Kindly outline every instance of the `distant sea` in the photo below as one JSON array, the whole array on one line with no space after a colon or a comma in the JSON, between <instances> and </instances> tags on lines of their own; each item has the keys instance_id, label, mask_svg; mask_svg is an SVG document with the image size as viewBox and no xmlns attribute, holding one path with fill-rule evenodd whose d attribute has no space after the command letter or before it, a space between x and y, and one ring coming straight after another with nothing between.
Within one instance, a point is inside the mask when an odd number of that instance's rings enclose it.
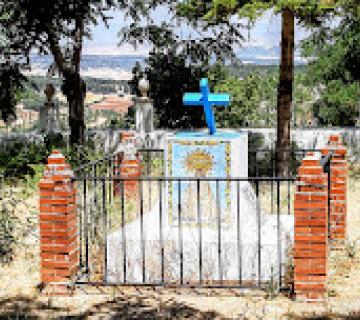
<instances>
[{"instance_id":1,"label":"distant sea","mask_svg":"<svg viewBox=\"0 0 360 320\"><path fill-rule=\"evenodd\" d=\"M131 79L132 74L131 72L137 61L144 66L146 57L142 56L126 56L104 55L83 55L81 63L81 72L84 77L88 77L101 79L122 80L127 80ZM43 56L33 55L31 59L32 63L32 67L30 72L28 72L29 75L40 76L45 76L50 65L52 64L53 60L51 56ZM250 65L279 65L279 57L259 56L240 56L240 61L245 64ZM296 56L295 61L296 64L303 64L307 62Z\"/></svg>"}]
</instances>

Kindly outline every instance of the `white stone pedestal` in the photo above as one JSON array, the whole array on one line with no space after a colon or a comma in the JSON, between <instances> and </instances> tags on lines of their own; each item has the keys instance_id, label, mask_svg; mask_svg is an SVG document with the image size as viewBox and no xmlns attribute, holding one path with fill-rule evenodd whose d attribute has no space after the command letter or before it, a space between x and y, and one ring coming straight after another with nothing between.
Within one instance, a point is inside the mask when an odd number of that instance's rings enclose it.
<instances>
[{"instance_id":1,"label":"white stone pedestal","mask_svg":"<svg viewBox=\"0 0 360 320\"><path fill-rule=\"evenodd\" d=\"M278 252L285 258L287 249L292 241L293 227L293 216L281 215L279 229L277 223L277 217L262 211L252 187L248 181L230 181L225 179L217 183L213 181L162 181L160 190L154 190L158 196L152 209L144 212L142 222L140 215L132 222L108 236L108 281L124 282L123 264L124 260L123 237L126 232L126 251L127 281L139 283L143 281L143 264L145 260L145 282L161 282L162 252L164 257L164 280L168 283L180 283L181 265L183 266L183 281L194 283L199 281L201 263L202 281L217 281L222 280L235 284L240 278L245 281L255 281L259 279L259 270L258 266L260 249L261 280L265 281L278 274ZM247 134L221 131L214 136L210 136L204 133L182 133L169 137L166 144L165 161L167 177L180 178L188 177L199 178L247 178L248 155L247 144ZM278 229L281 233L278 240ZM277 245L281 240L281 248Z\"/></svg>"}]
</instances>

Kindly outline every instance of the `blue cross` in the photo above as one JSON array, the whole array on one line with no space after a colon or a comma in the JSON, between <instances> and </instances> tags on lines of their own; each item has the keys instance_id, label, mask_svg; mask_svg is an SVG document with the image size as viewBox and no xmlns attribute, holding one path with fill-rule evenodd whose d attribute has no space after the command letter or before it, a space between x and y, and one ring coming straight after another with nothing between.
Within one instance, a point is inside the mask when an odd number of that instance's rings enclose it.
<instances>
[{"instance_id":1,"label":"blue cross","mask_svg":"<svg viewBox=\"0 0 360 320\"><path fill-rule=\"evenodd\" d=\"M213 106L216 105L228 106L230 102L230 95L226 94L211 94L209 89L208 80L207 78L202 78L200 82L200 87L201 93L185 93L183 97L183 104L186 106L203 106L206 119L206 122L208 126L210 135L214 135L216 131L215 116L214 118Z\"/></svg>"}]
</instances>

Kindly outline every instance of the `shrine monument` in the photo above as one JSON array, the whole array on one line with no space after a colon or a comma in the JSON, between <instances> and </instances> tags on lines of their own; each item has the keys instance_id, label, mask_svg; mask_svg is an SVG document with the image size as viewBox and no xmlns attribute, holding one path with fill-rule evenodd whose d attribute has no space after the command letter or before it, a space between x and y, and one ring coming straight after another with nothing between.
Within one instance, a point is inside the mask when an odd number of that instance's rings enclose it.
<instances>
[{"instance_id":1,"label":"shrine monument","mask_svg":"<svg viewBox=\"0 0 360 320\"><path fill-rule=\"evenodd\" d=\"M204 112L209 131L179 132L172 136L168 137L165 152L166 166L165 171L167 177L219 178L243 177L244 178L248 176L248 137L246 133L242 133L231 131L216 131L215 119L214 115L213 106L217 105L228 106L230 102L230 96L227 94L210 94L207 78L200 81L200 87L201 93L188 93L184 95L183 102L185 106L199 106L204 108ZM202 181L200 188L204 189L201 193L207 193L208 201L208 205L203 210L216 219L216 215L214 211L216 210L215 200L216 190L215 182L209 181L208 182ZM233 184L229 181L225 183L221 183L219 187L221 208L229 215L231 210L230 206L231 204L230 197L234 195ZM185 193L190 200L185 204L189 207L188 213L192 211L191 208L196 208L196 194L192 183L184 181L182 191L183 195L180 199L185 199ZM168 203L170 216L174 216L173 220L177 219L172 213L177 208L178 204L177 196L178 194L176 181L169 184L168 193L169 199ZM183 216L185 222L189 217Z\"/></svg>"},{"instance_id":2,"label":"shrine monument","mask_svg":"<svg viewBox=\"0 0 360 320\"><path fill-rule=\"evenodd\" d=\"M186 93L183 98L184 107L203 107L208 130L181 132L167 135L164 152L165 176L154 182L157 187L155 205L146 210L107 237L108 250L107 255L107 278L108 282L159 283L170 280L179 283L226 283L238 282L240 278L245 281L254 281L258 279L267 281L277 274L277 266L279 248L276 236L278 230L283 244L280 250L283 257L288 249L293 233L293 216L282 215L277 221L277 216L262 211L260 203L248 178L248 138L247 133L228 130L216 130L213 106L229 106L231 97L227 94L216 94L210 93L207 79L201 79L200 84L200 93ZM276 224L281 220L281 225Z\"/></svg>"}]
</instances>

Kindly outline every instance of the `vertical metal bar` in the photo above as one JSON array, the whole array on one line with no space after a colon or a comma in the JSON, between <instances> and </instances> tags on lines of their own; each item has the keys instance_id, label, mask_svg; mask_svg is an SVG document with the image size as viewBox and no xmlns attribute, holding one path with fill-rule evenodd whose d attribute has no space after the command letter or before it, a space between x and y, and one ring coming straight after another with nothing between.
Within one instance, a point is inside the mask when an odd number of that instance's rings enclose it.
<instances>
[{"instance_id":1,"label":"vertical metal bar","mask_svg":"<svg viewBox=\"0 0 360 320\"><path fill-rule=\"evenodd\" d=\"M178 213L179 233L179 237L180 257L180 283L183 284L183 244L182 225L182 221L181 202L181 182L182 181L178 180Z\"/></svg>"},{"instance_id":2,"label":"vertical metal bar","mask_svg":"<svg viewBox=\"0 0 360 320\"><path fill-rule=\"evenodd\" d=\"M111 186L112 182L111 171L111 158L109 158L108 171L108 175L110 179L109 178L107 182L108 194L107 205L111 205ZM112 223L111 215L109 215L108 220L108 228L111 229Z\"/></svg>"},{"instance_id":3,"label":"vertical metal bar","mask_svg":"<svg viewBox=\"0 0 360 320\"><path fill-rule=\"evenodd\" d=\"M282 254L281 249L282 251L281 234L281 229L280 222L281 224L280 217L280 182L278 179L277 184L277 244L278 268L278 275L279 273L278 280L278 288L281 288L282 276L282 266L281 268L282 260Z\"/></svg>"},{"instance_id":4,"label":"vertical metal bar","mask_svg":"<svg viewBox=\"0 0 360 320\"><path fill-rule=\"evenodd\" d=\"M218 236L218 265L219 279L221 284L223 284L222 264L221 253L221 216L220 199L219 180L216 180L216 200L217 208L217 212Z\"/></svg>"},{"instance_id":5,"label":"vertical metal bar","mask_svg":"<svg viewBox=\"0 0 360 320\"><path fill-rule=\"evenodd\" d=\"M125 218L125 207L124 203L125 199L124 190L124 180L122 179L120 180L121 184L121 215L122 233L123 253L123 274L124 276L123 280L125 284L127 282L126 277L127 267L126 262L127 264L126 251L126 237Z\"/></svg>"},{"instance_id":6,"label":"vertical metal bar","mask_svg":"<svg viewBox=\"0 0 360 320\"><path fill-rule=\"evenodd\" d=\"M146 272L145 271L145 247L144 230L143 211L143 181L141 180L139 184L139 188L140 188L139 192L140 198L140 215L141 241L142 261L142 273L143 283L145 283Z\"/></svg>"},{"instance_id":7,"label":"vertical metal bar","mask_svg":"<svg viewBox=\"0 0 360 320\"><path fill-rule=\"evenodd\" d=\"M288 180L287 183L287 195L288 211L288 215L290 215L291 208L290 195L291 191L290 186L290 180Z\"/></svg>"},{"instance_id":8,"label":"vertical metal bar","mask_svg":"<svg viewBox=\"0 0 360 320\"><path fill-rule=\"evenodd\" d=\"M84 221L85 241L85 271L87 275L88 281L89 279L89 232L88 227L89 219L87 211L87 188L86 179L84 179L84 204L85 202L84 211Z\"/></svg>"},{"instance_id":9,"label":"vertical metal bar","mask_svg":"<svg viewBox=\"0 0 360 320\"><path fill-rule=\"evenodd\" d=\"M152 189L151 191L152 185L152 181L149 181L149 210L151 210L152 206L152 191L151 193ZM149 157L150 169L149 176L152 176L151 171L151 161L152 161L151 157L151 153L149 151Z\"/></svg>"},{"instance_id":10,"label":"vertical metal bar","mask_svg":"<svg viewBox=\"0 0 360 320\"><path fill-rule=\"evenodd\" d=\"M237 238L238 256L238 260L239 280L239 285L243 284L242 283L242 256L241 237L241 231L240 212L240 181L237 181Z\"/></svg>"},{"instance_id":11,"label":"vertical metal bar","mask_svg":"<svg viewBox=\"0 0 360 320\"><path fill-rule=\"evenodd\" d=\"M272 178L270 184L271 182L271 214L273 213L274 209L274 198L273 194L274 192L274 188L273 183L274 185L274 181Z\"/></svg>"},{"instance_id":12,"label":"vertical metal bar","mask_svg":"<svg viewBox=\"0 0 360 320\"><path fill-rule=\"evenodd\" d=\"M82 193L83 191L82 203L82 207L80 211L79 218L79 240L80 244L79 249L79 255L80 267L82 270L83 264L83 237L84 221L83 217L85 208L84 191L86 182L84 178L83 183L83 188ZM2 200L1 198L0 200Z\"/></svg>"},{"instance_id":13,"label":"vertical metal bar","mask_svg":"<svg viewBox=\"0 0 360 320\"><path fill-rule=\"evenodd\" d=\"M159 228L160 236L161 256L161 283L164 283L164 251L163 232L163 224L162 205L162 181L163 180L159 179Z\"/></svg>"},{"instance_id":14,"label":"vertical metal bar","mask_svg":"<svg viewBox=\"0 0 360 320\"><path fill-rule=\"evenodd\" d=\"M107 257L107 218L106 199L106 182L105 177L102 181L102 200L103 206L103 221L104 241L104 282L107 282Z\"/></svg>"},{"instance_id":15,"label":"vertical metal bar","mask_svg":"<svg viewBox=\"0 0 360 320\"><path fill-rule=\"evenodd\" d=\"M272 165L272 172L274 178L276 175L276 165L277 151L274 152L276 153L271 153Z\"/></svg>"},{"instance_id":16,"label":"vertical metal bar","mask_svg":"<svg viewBox=\"0 0 360 320\"><path fill-rule=\"evenodd\" d=\"M328 219L327 223L328 227L328 239L331 240L331 167L332 159L333 155L330 155L328 166L328 180L327 189L328 193L327 197L328 211Z\"/></svg>"},{"instance_id":17,"label":"vertical metal bar","mask_svg":"<svg viewBox=\"0 0 360 320\"><path fill-rule=\"evenodd\" d=\"M199 237L199 253L198 251L199 257L199 283L202 284L202 223L200 199L200 179L197 179L197 215L198 219Z\"/></svg>"},{"instance_id":18,"label":"vertical metal bar","mask_svg":"<svg viewBox=\"0 0 360 320\"><path fill-rule=\"evenodd\" d=\"M259 189L259 180L256 180L256 195L257 203L256 210L257 214L258 232L258 278L258 285L260 288L261 284L261 221L260 208Z\"/></svg>"},{"instance_id":19,"label":"vertical metal bar","mask_svg":"<svg viewBox=\"0 0 360 320\"><path fill-rule=\"evenodd\" d=\"M93 178L94 176L93 183L93 189L94 187L93 194L93 209L91 217L92 219L92 235L95 239L96 236L97 222L98 217L97 216L97 183L96 179L97 175L96 170L96 165L93 165Z\"/></svg>"},{"instance_id":20,"label":"vertical metal bar","mask_svg":"<svg viewBox=\"0 0 360 320\"><path fill-rule=\"evenodd\" d=\"M258 177L258 170L259 172L258 167L258 153L259 152L255 151L255 176Z\"/></svg>"},{"instance_id":21,"label":"vertical metal bar","mask_svg":"<svg viewBox=\"0 0 360 320\"><path fill-rule=\"evenodd\" d=\"M111 196L112 192L111 188L113 180L112 181L113 176L112 171L112 156L109 160L109 176L110 178L108 184L109 182L108 187L108 203L111 204ZM111 221L110 224L111 226Z\"/></svg>"},{"instance_id":22,"label":"vertical metal bar","mask_svg":"<svg viewBox=\"0 0 360 320\"><path fill-rule=\"evenodd\" d=\"M147 176L150 176L150 172L151 174L150 169L150 151L147 150Z\"/></svg>"}]
</instances>

